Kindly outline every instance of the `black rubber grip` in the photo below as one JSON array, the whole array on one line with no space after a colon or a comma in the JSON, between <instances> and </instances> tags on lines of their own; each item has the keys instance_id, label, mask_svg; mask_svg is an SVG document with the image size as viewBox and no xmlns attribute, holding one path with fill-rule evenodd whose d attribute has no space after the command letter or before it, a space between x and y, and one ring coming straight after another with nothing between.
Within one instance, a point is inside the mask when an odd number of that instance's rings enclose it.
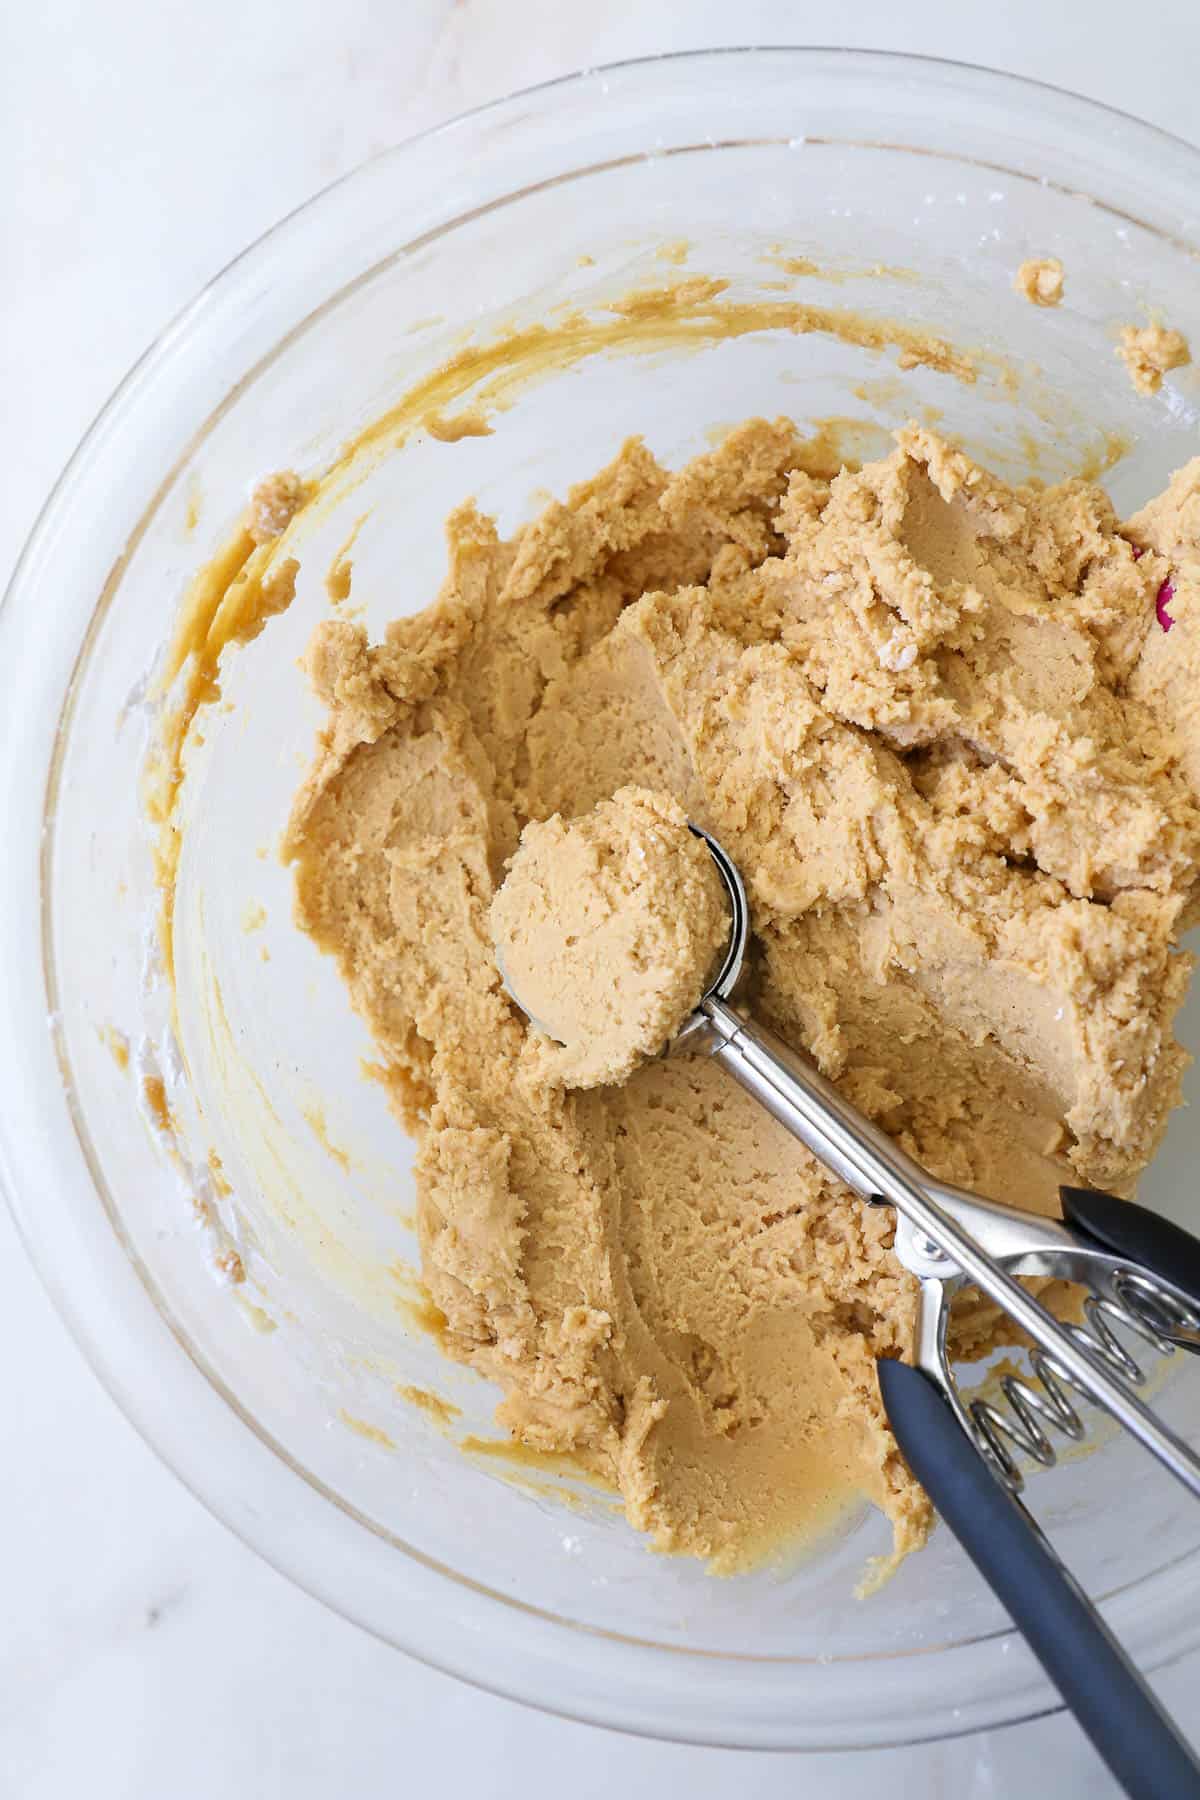
<instances>
[{"instance_id":1,"label":"black rubber grip","mask_svg":"<svg viewBox=\"0 0 1200 1800\"><path fill-rule=\"evenodd\" d=\"M878 1364L881 1391L892 1429L912 1469L950 1529L1000 1599L1103 1760L1132 1800L1193 1800L1200 1795L1200 1764L1022 1504L998 1481L934 1383L918 1369L889 1359Z\"/></svg>"},{"instance_id":2,"label":"black rubber grip","mask_svg":"<svg viewBox=\"0 0 1200 1800\"><path fill-rule=\"evenodd\" d=\"M1064 1219L1076 1229L1082 1231L1112 1253L1124 1257L1177 1286L1200 1307L1200 1241L1179 1226L1137 1204L1102 1191L1064 1186L1059 1190Z\"/></svg>"}]
</instances>

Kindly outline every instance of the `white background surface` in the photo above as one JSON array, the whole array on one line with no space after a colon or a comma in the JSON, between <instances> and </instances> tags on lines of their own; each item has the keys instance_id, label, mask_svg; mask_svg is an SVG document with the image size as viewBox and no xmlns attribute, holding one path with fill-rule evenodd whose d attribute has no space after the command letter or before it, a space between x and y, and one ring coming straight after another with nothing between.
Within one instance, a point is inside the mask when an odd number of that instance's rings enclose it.
<instances>
[{"instance_id":1,"label":"white background surface","mask_svg":"<svg viewBox=\"0 0 1200 1800\"><path fill-rule=\"evenodd\" d=\"M962 57L1046 79L1199 137L1200 10L1193 0L907 0L856 0L841 9L771 0L299 0L43 0L0 5L0 398L9 445L0 493L0 578L4 577L46 491L96 409L153 335L232 255L294 205L374 151L465 107L590 62L723 42L834 42ZM1058 1719L945 1745L861 1756L759 1757L643 1743L556 1721L467 1689L382 1647L293 1588L208 1517L144 1447L92 1378L28 1268L5 1213L0 1214L0 1794L8 1800L225 1800L309 1800L435 1790L453 1797L733 1796L910 1797L1103 1797L1114 1790L1069 1721ZM1158 1691L1200 1738L1200 1659L1164 1674Z\"/></svg>"}]
</instances>

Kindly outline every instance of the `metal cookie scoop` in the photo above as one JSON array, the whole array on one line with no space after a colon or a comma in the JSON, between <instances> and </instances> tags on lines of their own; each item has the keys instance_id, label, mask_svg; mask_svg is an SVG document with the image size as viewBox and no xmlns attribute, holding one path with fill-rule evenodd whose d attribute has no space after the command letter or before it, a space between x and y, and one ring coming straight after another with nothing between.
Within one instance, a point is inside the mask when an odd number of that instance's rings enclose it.
<instances>
[{"instance_id":1,"label":"metal cookie scoop","mask_svg":"<svg viewBox=\"0 0 1200 1800\"><path fill-rule=\"evenodd\" d=\"M1086 1431L1069 1395L1080 1395L1103 1407L1200 1500L1200 1456L1137 1397L1143 1370L1112 1329L1125 1326L1158 1351L1200 1349L1200 1241L1138 1206L1092 1190L1062 1188L1063 1221L1046 1219L939 1182L846 1100L812 1064L732 1005L751 933L749 906L739 871L714 837L693 825L709 849L728 895L732 926L725 956L710 986L669 1047L669 1053L708 1054L865 1202L896 1207L895 1255L921 1282L914 1364L879 1363L880 1390L895 1434L916 1476L1011 1614L1094 1743L1131 1795L1200 1795L1200 1767L1018 1497L1024 1483L1015 1451L1048 1465L1057 1457L1049 1426L1079 1440ZM951 1300L965 1284L975 1284L1032 1338L1038 1387L1010 1375L1002 1384L1013 1414L960 1395L945 1343ZM1066 1279L1086 1286L1085 1325L1061 1323L1018 1281L1018 1275Z\"/></svg>"},{"instance_id":2,"label":"metal cookie scoop","mask_svg":"<svg viewBox=\"0 0 1200 1800\"><path fill-rule=\"evenodd\" d=\"M1058 1383L1065 1383L1105 1408L1200 1499L1200 1456L1129 1391L1144 1380L1135 1362L1112 1335L1111 1322L1126 1325L1161 1348L1180 1345L1200 1352L1200 1279L1189 1292L1154 1265L1145 1220L1186 1279L1189 1260L1200 1278L1200 1243L1130 1203L1072 1188L1068 1211L1076 1226L1008 1207L938 1181L846 1100L813 1065L728 1003L742 970L749 934L749 907L738 870L715 839L693 825L692 830L705 839L731 900L731 938L722 968L671 1048L707 1052L856 1193L869 1203L894 1205L898 1214L895 1254L923 1284L916 1361L943 1391L963 1425L1007 1484L1020 1488L1020 1472L995 1435L1002 1430L1040 1461L1054 1461L1043 1435L1024 1444L993 1409L964 1408L946 1354L946 1315L952 1294L967 1281L979 1287L1034 1339L1058 1399L1031 1403L1055 1423L1068 1419ZM1018 1274L1071 1280L1090 1287L1089 1328L1062 1324L1015 1278ZM1128 1221L1121 1244L1096 1235L1096 1211L1102 1212L1107 1233ZM1026 1387L1016 1411L1030 1404Z\"/></svg>"},{"instance_id":3,"label":"metal cookie scoop","mask_svg":"<svg viewBox=\"0 0 1200 1800\"><path fill-rule=\"evenodd\" d=\"M930 1497L1012 1616L1094 1744L1132 1796L1200 1795L1200 1765L1019 1498L1023 1482L1014 1449L1048 1465L1057 1456L1048 1425L1078 1441L1085 1428L1068 1394L1072 1390L1102 1406L1200 1499L1200 1457L1131 1391L1145 1376L1112 1327L1124 1325L1157 1350L1200 1349L1200 1242L1166 1221L1112 1195L1063 1188L1064 1221L1047 1220L938 1182L854 1107L808 1062L729 1003L742 971L751 926L745 890L736 867L714 837L692 826L707 843L731 901L731 936L724 964L672 1048L709 1054L866 1202L897 1208L896 1256L921 1281L914 1367L888 1360L878 1365L882 1396L897 1440ZM980 1288L1030 1335L1038 1388L1011 1375L1002 1384L1013 1415L982 1402L964 1403L950 1364L945 1338L954 1293L970 1282ZM1085 1325L1062 1324L1016 1279L1017 1275L1064 1278L1086 1286Z\"/></svg>"}]
</instances>

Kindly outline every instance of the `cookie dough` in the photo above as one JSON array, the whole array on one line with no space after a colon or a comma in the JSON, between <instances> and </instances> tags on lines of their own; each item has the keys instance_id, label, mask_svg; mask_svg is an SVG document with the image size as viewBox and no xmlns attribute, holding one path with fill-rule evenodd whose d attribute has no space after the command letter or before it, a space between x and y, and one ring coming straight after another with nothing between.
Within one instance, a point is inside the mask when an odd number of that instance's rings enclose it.
<instances>
[{"instance_id":1,"label":"cookie dough","mask_svg":"<svg viewBox=\"0 0 1200 1800\"><path fill-rule=\"evenodd\" d=\"M1194 910L1200 854L1200 460L1125 527L1100 489L1081 481L1014 491L927 430L905 429L887 458L826 480L791 423L757 420L674 473L638 442L507 540L470 504L449 519L449 572L439 598L374 644L349 621L322 624L307 657L328 720L288 828L300 924L333 956L376 1039L397 1110L418 1140L419 1226L425 1280L446 1319L445 1346L502 1386L501 1422L531 1447L570 1454L620 1490L630 1519L660 1546L737 1567L863 1494L891 1519L898 1552L921 1544L932 1515L889 1432L878 1394L875 1359L911 1351L915 1283L892 1256L893 1215L864 1206L703 1056L647 1061L621 1085L570 1091L546 1068L545 1041L507 997L492 955L492 900L529 821L574 820L632 785L663 795L720 839L742 869L752 907L751 1007L942 1179L1049 1210L1063 1178L1128 1189L1160 1140L1186 1061L1171 1032L1190 969L1177 937ZM980 1302L957 1320L957 1348L970 1353L998 1342L996 1315ZM1169 575L1174 586L1170 637L1159 628L1154 600Z\"/></svg>"},{"instance_id":2,"label":"cookie dough","mask_svg":"<svg viewBox=\"0 0 1200 1800\"><path fill-rule=\"evenodd\" d=\"M545 1076L575 1089L620 1082L668 1043L698 1004L730 933L730 914L722 883L706 845L690 831L685 812L672 797L629 786L570 824L559 815L528 824L489 914L497 958L508 989L546 1036L543 1044Z\"/></svg>"},{"instance_id":3,"label":"cookie dough","mask_svg":"<svg viewBox=\"0 0 1200 1800\"><path fill-rule=\"evenodd\" d=\"M1017 291L1033 304L1042 307L1056 307L1062 300L1064 289L1064 269L1060 259L1052 257L1025 260L1019 267L1014 282Z\"/></svg>"},{"instance_id":4,"label":"cookie dough","mask_svg":"<svg viewBox=\"0 0 1200 1800\"><path fill-rule=\"evenodd\" d=\"M1127 326L1122 328L1116 353L1124 362L1133 386L1140 394L1151 395L1160 391L1164 374L1191 361L1190 348L1184 334L1157 324L1141 327Z\"/></svg>"},{"instance_id":5,"label":"cookie dough","mask_svg":"<svg viewBox=\"0 0 1200 1800\"><path fill-rule=\"evenodd\" d=\"M307 498L308 488L303 479L293 471L280 471L263 477L252 490L249 512L249 532L255 544L265 544L282 534Z\"/></svg>"}]
</instances>

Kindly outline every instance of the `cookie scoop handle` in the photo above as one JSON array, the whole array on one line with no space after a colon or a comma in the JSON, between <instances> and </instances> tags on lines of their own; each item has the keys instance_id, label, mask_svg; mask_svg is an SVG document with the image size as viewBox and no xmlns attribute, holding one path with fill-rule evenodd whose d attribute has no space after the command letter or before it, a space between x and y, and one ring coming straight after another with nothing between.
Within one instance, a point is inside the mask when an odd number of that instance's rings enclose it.
<instances>
[{"instance_id":1,"label":"cookie scoop handle","mask_svg":"<svg viewBox=\"0 0 1200 1800\"><path fill-rule=\"evenodd\" d=\"M1110 1253L1123 1258L1179 1290L1200 1309L1200 1240L1170 1221L1133 1202L1103 1191L1065 1186L1059 1189L1064 1221ZM1200 1350L1200 1344L1177 1338L1182 1347Z\"/></svg>"},{"instance_id":2,"label":"cookie scoop handle","mask_svg":"<svg viewBox=\"0 0 1200 1800\"><path fill-rule=\"evenodd\" d=\"M934 1383L919 1369L890 1359L877 1365L882 1396L894 1434L912 1470L970 1558L1001 1601L1104 1762L1132 1800L1196 1800L1200 1795L1200 1763L1020 1500L996 1478Z\"/></svg>"}]
</instances>

